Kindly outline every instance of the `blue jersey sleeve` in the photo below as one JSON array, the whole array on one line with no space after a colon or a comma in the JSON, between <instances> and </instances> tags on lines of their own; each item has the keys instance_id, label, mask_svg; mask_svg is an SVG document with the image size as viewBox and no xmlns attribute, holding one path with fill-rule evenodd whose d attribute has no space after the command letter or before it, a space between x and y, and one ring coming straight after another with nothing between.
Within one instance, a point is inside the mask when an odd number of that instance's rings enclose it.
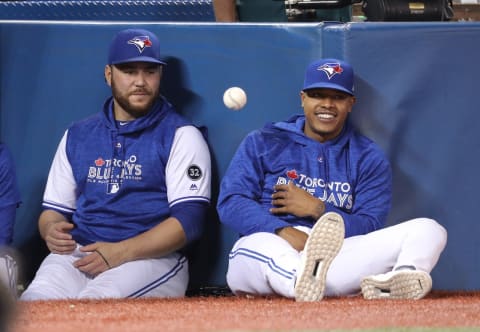
<instances>
[{"instance_id":1,"label":"blue jersey sleeve","mask_svg":"<svg viewBox=\"0 0 480 332\"><path fill-rule=\"evenodd\" d=\"M217 208L221 222L227 225L237 232L241 235L247 235L258 232L268 232L272 233L276 230L290 225L289 223L273 215L263 206L259 202L262 196L265 169L261 159L264 154L264 150L262 145L257 138L256 133L253 133L245 138L239 147L230 164L222 180L220 190L218 201Z\"/></svg>"}]
</instances>

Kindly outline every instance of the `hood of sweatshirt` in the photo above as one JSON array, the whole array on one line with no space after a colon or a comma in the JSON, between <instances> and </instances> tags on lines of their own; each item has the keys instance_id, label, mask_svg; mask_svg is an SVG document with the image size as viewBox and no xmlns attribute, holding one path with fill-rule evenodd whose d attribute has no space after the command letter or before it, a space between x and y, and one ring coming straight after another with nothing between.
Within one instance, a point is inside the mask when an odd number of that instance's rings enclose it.
<instances>
[{"instance_id":1,"label":"hood of sweatshirt","mask_svg":"<svg viewBox=\"0 0 480 332\"><path fill-rule=\"evenodd\" d=\"M113 107L113 97L109 97L104 103L102 115L104 123L110 130L118 133L119 134L129 134L139 132L156 124L162 120L170 111L173 111L173 106L161 95L156 101L149 112L145 115L129 122L128 125L122 126L118 126L114 116Z\"/></svg>"}]
</instances>

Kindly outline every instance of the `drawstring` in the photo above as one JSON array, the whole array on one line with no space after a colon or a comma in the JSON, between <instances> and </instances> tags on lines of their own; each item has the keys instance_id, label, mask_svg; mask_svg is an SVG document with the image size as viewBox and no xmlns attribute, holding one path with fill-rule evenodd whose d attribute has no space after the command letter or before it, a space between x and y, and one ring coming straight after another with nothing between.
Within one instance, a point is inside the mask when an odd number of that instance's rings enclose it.
<instances>
[{"instance_id":1,"label":"drawstring","mask_svg":"<svg viewBox=\"0 0 480 332\"><path fill-rule=\"evenodd\" d=\"M112 132L112 137L113 151L110 168L111 168L108 186L107 193L111 194L115 194L120 188L122 184L123 180L123 173L125 158L124 147L124 143L125 139L123 135L120 135L116 132Z\"/></svg>"},{"instance_id":2,"label":"drawstring","mask_svg":"<svg viewBox=\"0 0 480 332\"><path fill-rule=\"evenodd\" d=\"M322 157L324 165L325 183L325 191L323 197L325 197L325 202L331 193L332 192L329 190L330 178L329 160L330 150L331 146L322 146L321 149ZM352 180L351 168L350 153L349 154L350 146L349 141L347 141L344 148L346 164L346 169L347 181L351 186L351 193L353 199L354 193L353 188L355 187Z\"/></svg>"}]
</instances>

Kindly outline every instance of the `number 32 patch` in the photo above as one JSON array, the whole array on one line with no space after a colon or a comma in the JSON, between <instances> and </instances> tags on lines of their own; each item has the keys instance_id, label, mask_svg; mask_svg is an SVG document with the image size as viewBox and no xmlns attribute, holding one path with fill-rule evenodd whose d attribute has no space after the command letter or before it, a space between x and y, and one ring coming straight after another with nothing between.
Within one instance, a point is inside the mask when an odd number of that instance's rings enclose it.
<instances>
[{"instance_id":1,"label":"number 32 patch","mask_svg":"<svg viewBox=\"0 0 480 332\"><path fill-rule=\"evenodd\" d=\"M199 180L202 176L202 172L199 166L195 165L192 165L188 167L187 171L187 175L191 180L195 181Z\"/></svg>"}]
</instances>

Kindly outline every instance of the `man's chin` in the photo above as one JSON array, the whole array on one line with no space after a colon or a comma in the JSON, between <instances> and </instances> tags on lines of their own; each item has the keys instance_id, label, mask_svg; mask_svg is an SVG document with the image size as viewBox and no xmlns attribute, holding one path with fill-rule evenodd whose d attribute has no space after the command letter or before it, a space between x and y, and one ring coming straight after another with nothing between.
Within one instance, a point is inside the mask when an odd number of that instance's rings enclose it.
<instances>
[{"instance_id":1,"label":"man's chin","mask_svg":"<svg viewBox=\"0 0 480 332\"><path fill-rule=\"evenodd\" d=\"M131 115L136 117L140 117L145 115L150 111L154 104L152 100L149 100L145 102L130 102L129 104L128 111Z\"/></svg>"},{"instance_id":2,"label":"man's chin","mask_svg":"<svg viewBox=\"0 0 480 332\"><path fill-rule=\"evenodd\" d=\"M136 118L137 118L145 116L149 112L151 108L150 107L148 108L131 108L128 112L130 115Z\"/></svg>"}]
</instances>

